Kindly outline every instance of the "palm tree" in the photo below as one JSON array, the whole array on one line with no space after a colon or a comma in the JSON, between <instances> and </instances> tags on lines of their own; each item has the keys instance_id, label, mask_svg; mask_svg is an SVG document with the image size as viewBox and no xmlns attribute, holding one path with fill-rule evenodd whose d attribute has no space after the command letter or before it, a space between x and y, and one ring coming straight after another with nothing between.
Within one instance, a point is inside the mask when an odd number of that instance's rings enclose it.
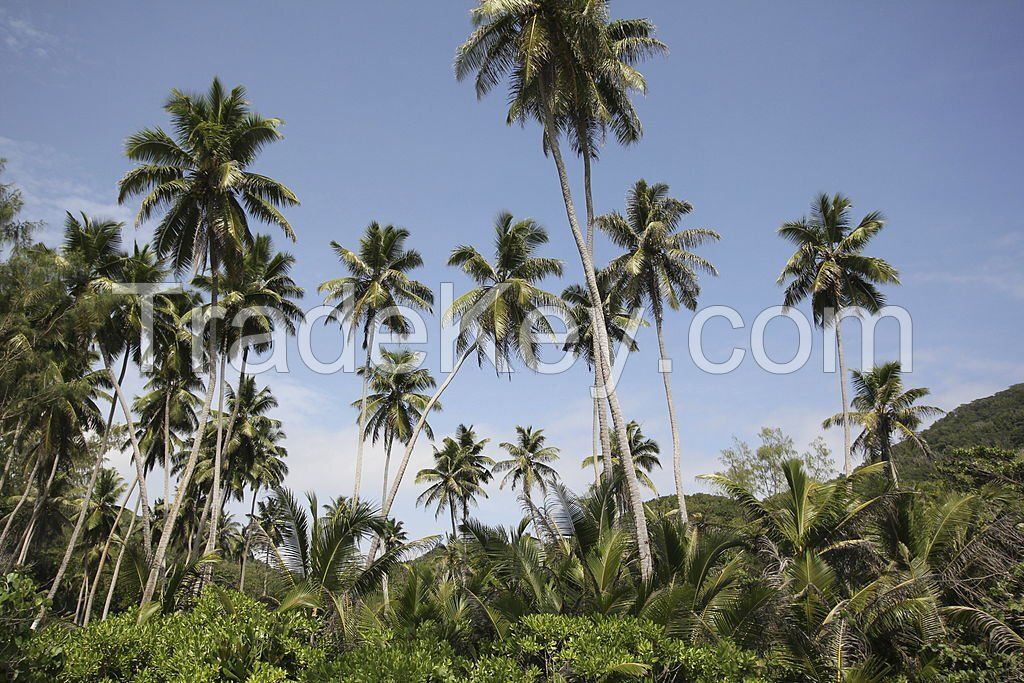
<instances>
[{"instance_id":1,"label":"palm tree","mask_svg":"<svg viewBox=\"0 0 1024 683\"><path fill-rule=\"evenodd\" d=\"M627 480L643 577L649 578L652 570L645 515L625 436L625 422L611 378L607 325L600 304L601 299L589 245L579 225L559 138L567 119L577 124L569 127L581 143L588 141L608 122L622 131L631 126L631 105L601 106L611 94L616 102L627 102L631 90L643 89L643 77L631 66L660 46L649 39L654 27L643 21L608 22L607 2L495 1L484 0L471 13L475 30L458 50L455 62L456 76L460 81L474 72L477 95L481 98L507 77L509 83L508 123L537 119L543 126L545 151L549 151L555 163L570 229L580 256L593 309L600 398L607 399L626 464ZM594 152L589 144L578 144L588 165Z\"/></svg>"},{"instance_id":2,"label":"palm tree","mask_svg":"<svg viewBox=\"0 0 1024 683\"><path fill-rule=\"evenodd\" d=\"M614 213L596 218L596 223L625 253L613 260L608 267L610 276L632 307L646 306L654 318L659 347L659 370L662 374L673 444L673 470L680 517L684 526L688 521L683 486L679 429L672 394L663 330L665 306L677 311L681 305L692 311L696 309L700 290L698 271L717 276L717 271L710 262L690 251L708 242L718 240L720 235L709 229L679 229L679 222L693 209L689 203L668 196L669 187L663 183L649 185L643 180L638 180L627 196L626 216Z\"/></svg>"},{"instance_id":3,"label":"palm tree","mask_svg":"<svg viewBox=\"0 0 1024 683\"><path fill-rule=\"evenodd\" d=\"M383 515L388 514L396 496L419 434L424 428L427 416L470 355L476 351L480 364L484 359L484 348L490 346L494 352L496 368L504 367L514 357L523 358L530 362L538 356L537 334L552 332L546 317L530 315L540 307L561 308L561 301L554 295L539 288L536 284L548 276L561 276L562 264L556 259L535 256L535 251L549 240L546 231L532 219L515 220L509 212L501 212L495 222L494 263L488 262L473 246L461 246L454 249L448 261L449 266L458 267L476 283L476 287L454 301L442 319L447 323L459 319L459 333L456 346L459 356L451 370L423 409L407 445L400 465L383 506ZM371 558L376 547L371 547Z\"/></svg>"},{"instance_id":4,"label":"palm tree","mask_svg":"<svg viewBox=\"0 0 1024 683\"><path fill-rule=\"evenodd\" d=\"M211 273L211 310L218 306L218 279L223 265L230 273L240 264L243 247L253 241L247 216L279 227L294 241L294 231L280 208L299 204L294 192L274 179L248 170L265 146L281 138L279 118L265 118L252 111L241 86L227 92L216 78L206 94L193 95L174 90L165 107L172 120L175 138L158 128L145 129L127 138L125 155L140 164L125 174L119 182L119 202L144 194L136 220L138 226L163 209L167 209L156 228L154 238L158 254L168 257L179 272L191 267L195 273L209 265ZM157 577L198 458L216 384L217 324L213 319L207 343L209 379L189 458L180 480L177 495L167 517L142 595L140 618L155 591Z\"/></svg>"},{"instance_id":5,"label":"palm tree","mask_svg":"<svg viewBox=\"0 0 1024 683\"><path fill-rule=\"evenodd\" d=\"M323 282L318 290L325 294L325 303L334 303L335 307L330 318L343 325L362 326L363 346L366 353L363 376L357 443L356 468L353 498L358 501L360 492L367 413L367 403L374 334L379 323L395 333L406 334L411 330L410 323L397 307L403 305L430 311L433 303L433 292L424 284L409 278L408 272L422 266L423 260L419 252L404 247L410 231L390 225L382 226L375 221L370 223L361 239L358 253L345 248L333 240L331 246L350 275Z\"/></svg>"},{"instance_id":6,"label":"palm tree","mask_svg":"<svg viewBox=\"0 0 1024 683\"><path fill-rule=\"evenodd\" d=\"M389 469L393 445L396 439L405 445L410 440L414 425L423 416L431 395L421 392L434 388L437 384L428 369L416 367L419 355L408 349L382 350L382 364L370 367L369 394L366 398L367 415L364 436L371 436L373 444L383 438L385 453L385 462L382 487L382 502L387 494ZM434 440L433 432L429 424L424 421L424 429L429 439ZM441 404L435 401L432 408L435 412L441 410ZM353 403L353 407L361 407L362 400Z\"/></svg>"},{"instance_id":7,"label":"palm tree","mask_svg":"<svg viewBox=\"0 0 1024 683\"><path fill-rule=\"evenodd\" d=\"M246 363L250 350L265 351L270 348L272 335L277 325L281 324L290 335L295 333L295 322L302 317L302 310L292 299L304 296L304 290L295 283L289 274L296 260L293 255L283 252L274 253L271 237L259 234L244 251L240 267L227 273L221 284L224 295L222 302L226 319L232 321L232 325L223 336L223 350L221 358L218 410L223 414L226 382L224 378L225 362L232 349L241 355L238 386L244 384ZM220 490L224 445L231 441L237 418L237 409L242 403L236 400L230 418L217 421L214 490ZM212 512L205 553L212 553L218 538L220 507L215 505ZM203 288L213 290L211 278L196 277L196 284ZM203 566L207 576L212 569L212 564Z\"/></svg>"},{"instance_id":8,"label":"palm tree","mask_svg":"<svg viewBox=\"0 0 1024 683\"><path fill-rule=\"evenodd\" d=\"M847 477L852 473L849 407L845 378L846 370L841 324L842 310L853 305L875 313L884 305L885 299L876 284L899 284L898 272L883 259L863 255L863 251L870 241L886 225L882 214L876 211L868 214L854 227L849 214L853 204L849 198L837 193L833 198L823 193L815 199L810 216L783 224L777 231L780 236L796 245L797 249L787 263L778 279L779 284L787 283L783 305L790 307L809 297L815 322L824 327L834 325L840 366L840 383L843 406L844 450L844 472Z\"/></svg>"},{"instance_id":9,"label":"palm tree","mask_svg":"<svg viewBox=\"0 0 1024 683\"><path fill-rule=\"evenodd\" d=\"M471 483L476 485L475 489L486 497L486 493L482 491L482 486L490 481L493 476L489 468L494 464L493 459L483 453L490 439L479 439L472 425L459 424L453 438L459 446L464 467L469 473L468 477ZM468 522L468 512L470 503L474 502L475 496L465 496L462 501L462 523ZM467 491L474 491L474 486L467 486Z\"/></svg>"},{"instance_id":10,"label":"palm tree","mask_svg":"<svg viewBox=\"0 0 1024 683\"><path fill-rule=\"evenodd\" d=\"M660 448L656 441L645 436L636 421L630 421L627 427L629 432L628 436L638 479L644 486L656 493L656 488L649 475L656 468L661 468L661 463L659 458ZM613 476L612 480L614 488L619 495L625 478L624 473L621 469L621 459L617 452L613 450L612 457ZM591 456L583 460L582 468L593 466L596 456Z\"/></svg>"},{"instance_id":11,"label":"palm tree","mask_svg":"<svg viewBox=\"0 0 1024 683\"><path fill-rule=\"evenodd\" d=\"M437 517L447 508L450 514L453 541L458 536L457 515L462 511L463 523L467 522L469 505L480 495L486 496L482 486L490 477L487 467L492 461L481 453L488 440L477 441L472 428L460 425L455 437L446 437L439 448L434 448L434 467L421 470L415 480L417 484L427 483L431 484L417 499L417 505L435 505Z\"/></svg>"},{"instance_id":12,"label":"palm tree","mask_svg":"<svg viewBox=\"0 0 1024 683\"><path fill-rule=\"evenodd\" d=\"M509 459L496 462L493 468L494 473L505 473L500 485L501 489L507 485L521 490L530 511L536 533L540 536L540 528L537 518L537 509L533 502L532 495L533 489L538 488L544 495L548 485L555 482L558 476L557 471L549 464L558 459L559 448L545 445L546 437L541 429L535 430L531 427L516 426L517 438L516 442L503 442L499 445L511 455Z\"/></svg>"},{"instance_id":13,"label":"palm tree","mask_svg":"<svg viewBox=\"0 0 1024 683\"><path fill-rule=\"evenodd\" d=\"M907 389L903 386L901 365L897 360L873 367L870 371L852 371L855 394L852 403L854 409L847 417L852 422L860 425L864 429L853 443L852 449L862 451L870 462L887 462L893 483L898 488L898 476L892 450L894 439L906 439L927 455L931 453L928 443L917 433L924 419L945 413L938 407L914 405L929 394L928 388ZM824 420L823 427L828 428L843 422L845 416L841 413Z\"/></svg>"},{"instance_id":14,"label":"palm tree","mask_svg":"<svg viewBox=\"0 0 1024 683\"><path fill-rule=\"evenodd\" d=\"M561 295L566 304L570 322L567 340L563 349L573 353L584 361L597 377L596 344L589 296L585 287L580 285L569 285ZM643 320L635 321L625 303L623 292L610 284L607 271L603 270L598 274L598 284L602 299L609 338L617 345L626 344L630 353L638 350L634 332L631 328L638 324L645 324ZM612 470L612 450L610 432L608 428L607 403L598 397L596 389L601 383L596 381L594 394L593 443L594 455L602 454L606 474L610 479ZM593 459L596 480L598 476L598 457Z\"/></svg>"}]
</instances>

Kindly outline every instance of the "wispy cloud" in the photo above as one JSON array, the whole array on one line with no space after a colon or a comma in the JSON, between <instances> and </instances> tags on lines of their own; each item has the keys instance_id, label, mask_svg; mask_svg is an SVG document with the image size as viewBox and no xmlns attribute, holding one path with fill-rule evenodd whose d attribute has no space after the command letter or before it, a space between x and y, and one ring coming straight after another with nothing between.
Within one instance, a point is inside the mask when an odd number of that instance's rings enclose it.
<instances>
[{"instance_id":1,"label":"wispy cloud","mask_svg":"<svg viewBox=\"0 0 1024 683\"><path fill-rule=\"evenodd\" d=\"M1015 299L1024 300L1024 270L1019 266L1024 255L1024 235L1018 232L1010 232L995 238L988 246L993 251L991 255L973 264L970 272L935 271L919 273L913 278L920 282L931 282L961 287L980 288L1003 294Z\"/></svg>"},{"instance_id":2,"label":"wispy cloud","mask_svg":"<svg viewBox=\"0 0 1024 683\"><path fill-rule=\"evenodd\" d=\"M13 16L4 9L0 9L0 42L9 51L17 55L38 58L47 58L51 56L53 50L59 43L55 36L37 27L26 18Z\"/></svg>"},{"instance_id":3,"label":"wispy cloud","mask_svg":"<svg viewBox=\"0 0 1024 683\"><path fill-rule=\"evenodd\" d=\"M6 158L8 162L4 181L14 183L22 192L25 203L23 217L28 220L42 220L46 226L39 237L47 242L57 238L67 210L73 213L82 212L92 216L123 221L130 224L132 217L130 208L117 204L113 185L104 188L93 181L76 159L46 145L0 137L0 158Z\"/></svg>"}]
</instances>

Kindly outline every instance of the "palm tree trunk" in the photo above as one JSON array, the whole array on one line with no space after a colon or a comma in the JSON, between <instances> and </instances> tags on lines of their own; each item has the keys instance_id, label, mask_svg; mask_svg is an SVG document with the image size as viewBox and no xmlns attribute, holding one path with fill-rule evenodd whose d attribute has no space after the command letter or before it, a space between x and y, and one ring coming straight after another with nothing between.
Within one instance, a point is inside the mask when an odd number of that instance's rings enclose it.
<instances>
[{"instance_id":1,"label":"palm tree trunk","mask_svg":"<svg viewBox=\"0 0 1024 683\"><path fill-rule=\"evenodd\" d=\"M599 429L600 431L599 405L598 400L594 397L593 402L592 427L592 462L594 473L594 483L597 487L600 483L601 473L599 463L601 459ZM595 383L594 388L598 385Z\"/></svg>"},{"instance_id":2,"label":"palm tree trunk","mask_svg":"<svg viewBox=\"0 0 1024 683\"><path fill-rule=\"evenodd\" d=\"M23 427L24 420L23 418L18 421L11 444L10 450L6 459L2 474L0 474L0 493L2 493L10 468L15 458L15 454L17 453Z\"/></svg>"},{"instance_id":3,"label":"palm tree trunk","mask_svg":"<svg viewBox=\"0 0 1024 683\"><path fill-rule=\"evenodd\" d=\"M219 392L213 479L210 496L214 500L220 497L221 487L221 477L223 466L223 449L224 403L226 382L225 374L227 353L221 355L220 362L218 388ZM215 552L217 546L219 521L221 509L220 505L214 504L211 510L210 521L204 555L208 555ZM208 563L203 565L199 586L204 585L209 579L212 572L212 565Z\"/></svg>"},{"instance_id":4,"label":"palm tree trunk","mask_svg":"<svg viewBox=\"0 0 1024 683\"><path fill-rule=\"evenodd\" d=\"M124 416L128 433L133 451L133 458L139 483L139 495L141 502L141 508L143 528L144 548L147 559L152 556L152 537L151 520L145 476L145 463L142 456L140 447L131 410L120 383L110 367L109 359L104 356L104 365L112 381L116 396Z\"/></svg>"},{"instance_id":5,"label":"palm tree trunk","mask_svg":"<svg viewBox=\"0 0 1024 683\"><path fill-rule=\"evenodd\" d=\"M171 391L168 391L165 397L164 418L164 422L163 429L164 433L163 462L163 484L164 488L163 503L165 508L169 504L170 492L170 454L171 450L170 437L170 419Z\"/></svg>"},{"instance_id":6,"label":"palm tree trunk","mask_svg":"<svg viewBox=\"0 0 1024 683\"><path fill-rule=\"evenodd\" d=\"M27 558L28 551L34 534L36 524L43 507L48 496L57 471L60 458L58 452L54 456L53 464L43 489L38 492L31 517L21 544L21 549L16 564L23 564Z\"/></svg>"},{"instance_id":7,"label":"palm tree trunk","mask_svg":"<svg viewBox=\"0 0 1024 683\"><path fill-rule=\"evenodd\" d=\"M389 440L385 450L385 462L383 474L382 496L380 501L383 501L387 494L390 462L392 453L393 442Z\"/></svg>"},{"instance_id":8,"label":"palm tree trunk","mask_svg":"<svg viewBox=\"0 0 1024 683\"><path fill-rule=\"evenodd\" d=\"M76 609L73 621L76 624L80 623L80 618L83 606L83 601L86 595L87 581L87 575L80 584L80 588L76 602ZM34 630L36 623L32 625Z\"/></svg>"},{"instance_id":9,"label":"palm tree trunk","mask_svg":"<svg viewBox=\"0 0 1024 683\"><path fill-rule=\"evenodd\" d=\"M31 470L26 480L26 484L22 494L12 511L8 514L3 531L0 534L0 556L6 544L9 534L13 527L13 523L19 511L26 501L30 493L44 455L41 452L37 457Z\"/></svg>"},{"instance_id":10,"label":"palm tree trunk","mask_svg":"<svg viewBox=\"0 0 1024 683\"><path fill-rule=\"evenodd\" d=\"M381 515L386 517L389 513L409 463L417 440L426 423L429 414L472 352L476 349L478 342L474 341L465 349L448 375L432 396L426 405L412 433L387 496L382 503ZM369 565L374 561L379 544L379 538L375 536L372 540L367 559Z\"/></svg>"},{"instance_id":11,"label":"palm tree trunk","mask_svg":"<svg viewBox=\"0 0 1024 683\"><path fill-rule=\"evenodd\" d=\"M100 449L94 462L76 521L60 564L47 595L47 601L51 603L56 595L69 565L89 511L91 500L108 445L117 402L112 399ZM32 624L32 630L36 629L46 612L46 602L41 607ZM122 382L126 372L129 357L126 351L118 383ZM88 582L88 572L85 571L85 581Z\"/></svg>"},{"instance_id":12,"label":"palm tree trunk","mask_svg":"<svg viewBox=\"0 0 1024 683\"><path fill-rule=\"evenodd\" d=\"M91 619L92 608L112 541L119 526L119 522L127 504L131 497L137 484L137 478L133 482L127 493L124 504L118 507L118 511L98 560L98 564L88 599L82 625L86 627Z\"/></svg>"},{"instance_id":13,"label":"palm tree trunk","mask_svg":"<svg viewBox=\"0 0 1024 683\"><path fill-rule=\"evenodd\" d=\"M835 320L836 338L840 369L840 384L842 401L844 442L844 473L848 478L852 473L851 444L851 434L849 418L849 403L847 394L846 379L847 372L841 330L841 317L837 316Z\"/></svg>"},{"instance_id":14,"label":"palm tree trunk","mask_svg":"<svg viewBox=\"0 0 1024 683\"><path fill-rule=\"evenodd\" d=\"M211 319L211 331L208 342L208 349L210 376L190 455L179 481L174 502L166 517L157 549L150 564L150 570L140 603L140 621L154 593L160 568L164 562L172 533L197 463L203 436L209 416L216 380L217 342L217 330L216 317ZM211 311L216 308L218 300L218 276L214 265L211 292Z\"/></svg>"},{"instance_id":15,"label":"palm tree trunk","mask_svg":"<svg viewBox=\"0 0 1024 683\"><path fill-rule=\"evenodd\" d=\"M357 439L356 467L353 497L353 502L358 503L360 493L363 462L363 455L365 439L365 428L367 401L374 338L375 334L375 313L368 322L364 335L366 351L364 366Z\"/></svg>"},{"instance_id":16,"label":"palm tree trunk","mask_svg":"<svg viewBox=\"0 0 1024 683\"><path fill-rule=\"evenodd\" d=\"M601 396L604 390L605 382L603 370L600 363L596 360L597 353L596 340L595 341L595 402L598 408L599 427L605 480L610 484L614 478L614 464L610 431L608 425L608 409L606 399Z\"/></svg>"},{"instance_id":17,"label":"palm tree trunk","mask_svg":"<svg viewBox=\"0 0 1024 683\"><path fill-rule=\"evenodd\" d=\"M249 516L249 521L246 528L243 551L240 563L239 592L244 592L247 564L249 552L253 522L255 515L256 500L258 494L258 490L254 488Z\"/></svg>"},{"instance_id":18,"label":"palm tree trunk","mask_svg":"<svg viewBox=\"0 0 1024 683\"><path fill-rule=\"evenodd\" d=\"M678 508L681 524L685 527L688 523L688 517L683 485L683 480L681 466L681 452L679 431L670 382L670 375L665 369L668 359L666 355L663 332L663 322L660 315L655 318L656 330L659 348L659 358L661 362L659 368L662 374L667 405L673 446L673 468Z\"/></svg>"},{"instance_id":19,"label":"palm tree trunk","mask_svg":"<svg viewBox=\"0 0 1024 683\"><path fill-rule=\"evenodd\" d=\"M591 300L598 354L597 362L601 365L604 380L603 393L607 394L613 424L619 444L635 528L641 576L644 581L650 580L653 570L653 566L645 513L628 439L625 423L615 389L608 382L611 376L609 361L610 351L601 298L597 284L596 274L584 236L580 230L573 202L567 173L558 140L558 130L548 101L547 88L541 79L541 94L546 136L556 167L570 228L580 256Z\"/></svg>"},{"instance_id":20,"label":"palm tree trunk","mask_svg":"<svg viewBox=\"0 0 1024 683\"><path fill-rule=\"evenodd\" d=\"M241 404L237 397L246 378L246 372L247 358L249 351L247 346L242 352L235 404L232 408L232 412L228 422L228 426L224 440L224 449L229 446L234 433Z\"/></svg>"},{"instance_id":21,"label":"palm tree trunk","mask_svg":"<svg viewBox=\"0 0 1024 683\"><path fill-rule=\"evenodd\" d=\"M103 610L101 616L101 621L107 618L112 600L118 580L123 559L136 522L138 518L137 514L141 499L137 496L136 501L126 534L122 538L118 556L113 569L111 580L105 600Z\"/></svg>"},{"instance_id":22,"label":"palm tree trunk","mask_svg":"<svg viewBox=\"0 0 1024 683\"><path fill-rule=\"evenodd\" d=\"M456 543L457 536L458 534L456 516L456 510L454 502L449 503L450 518L452 529L452 544Z\"/></svg>"}]
</instances>

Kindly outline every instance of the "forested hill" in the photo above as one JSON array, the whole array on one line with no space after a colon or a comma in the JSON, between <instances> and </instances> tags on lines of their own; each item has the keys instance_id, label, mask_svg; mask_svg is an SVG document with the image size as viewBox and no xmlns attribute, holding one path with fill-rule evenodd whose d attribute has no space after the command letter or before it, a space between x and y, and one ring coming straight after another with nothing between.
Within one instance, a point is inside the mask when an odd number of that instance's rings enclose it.
<instances>
[{"instance_id":1,"label":"forested hill","mask_svg":"<svg viewBox=\"0 0 1024 683\"><path fill-rule=\"evenodd\" d=\"M968 448L976 446L988 446L1016 450L1024 449L1024 382L988 397L978 399L959 406L938 420L921 433L935 453L941 455L955 448Z\"/></svg>"}]
</instances>

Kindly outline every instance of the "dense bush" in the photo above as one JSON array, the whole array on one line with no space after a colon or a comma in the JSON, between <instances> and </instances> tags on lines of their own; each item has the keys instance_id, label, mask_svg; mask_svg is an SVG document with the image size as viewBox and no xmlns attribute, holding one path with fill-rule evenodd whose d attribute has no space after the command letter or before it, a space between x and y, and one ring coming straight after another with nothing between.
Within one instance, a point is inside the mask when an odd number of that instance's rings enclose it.
<instances>
[{"instance_id":1,"label":"dense bush","mask_svg":"<svg viewBox=\"0 0 1024 683\"><path fill-rule=\"evenodd\" d=\"M0 577L0 680L12 679L21 667L20 663L29 645L32 633L31 624L41 606L45 604L45 597L30 578L21 574L11 573Z\"/></svg>"},{"instance_id":2,"label":"dense bush","mask_svg":"<svg viewBox=\"0 0 1024 683\"><path fill-rule=\"evenodd\" d=\"M56 680L69 683L101 681L126 681L153 683L164 681L247 681L264 683L292 679L299 672L318 665L324 660L324 650L310 645L318 629L313 621L297 613L278 613L270 611L263 605L238 593L214 589L206 592L191 611L154 617L138 625L135 612L129 612L81 629L69 629L61 624L49 627L30 643L19 680Z\"/></svg>"}]
</instances>

